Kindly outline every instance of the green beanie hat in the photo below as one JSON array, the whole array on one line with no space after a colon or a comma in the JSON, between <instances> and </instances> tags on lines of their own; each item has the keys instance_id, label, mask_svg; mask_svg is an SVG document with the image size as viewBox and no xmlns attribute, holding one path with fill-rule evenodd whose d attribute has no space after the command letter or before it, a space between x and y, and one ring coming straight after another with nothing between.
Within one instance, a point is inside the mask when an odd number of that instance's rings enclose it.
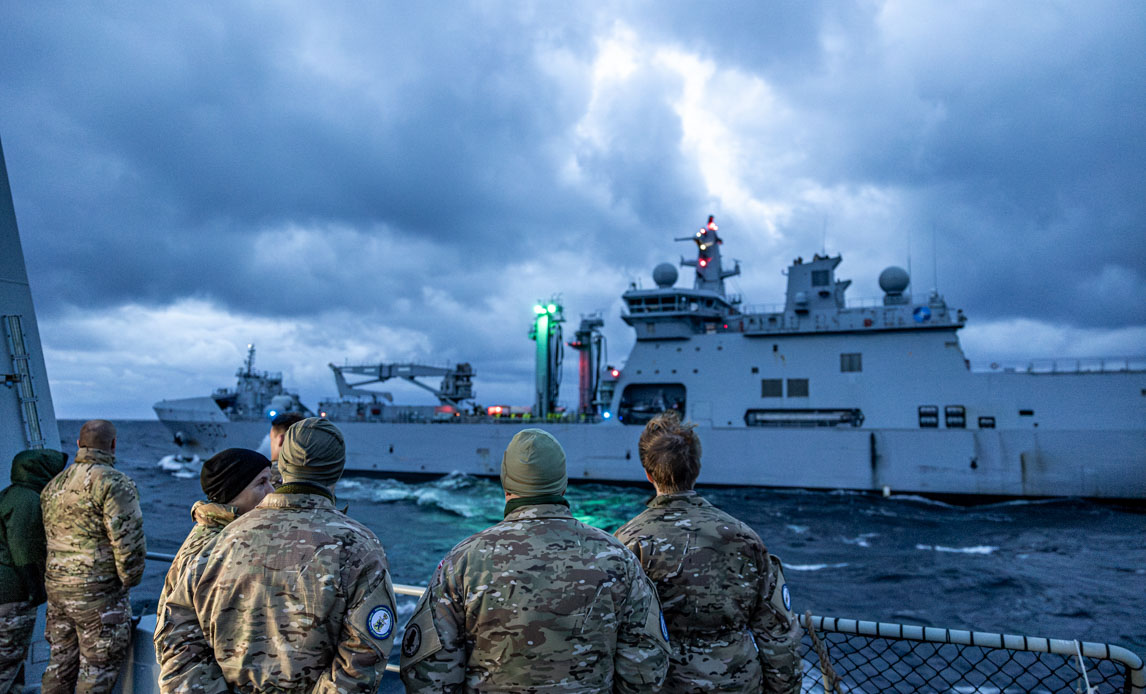
<instances>
[{"instance_id":1,"label":"green beanie hat","mask_svg":"<svg viewBox=\"0 0 1146 694\"><path fill-rule=\"evenodd\" d=\"M328 420L321 418L308 418L291 425L285 434L279 457L279 466L284 482L309 482L331 487L340 479L345 463L345 444L340 430Z\"/></svg>"},{"instance_id":2,"label":"green beanie hat","mask_svg":"<svg viewBox=\"0 0 1146 694\"><path fill-rule=\"evenodd\" d=\"M514 436L504 453L501 471L501 481L505 492L522 497L532 497L564 494L567 485L566 456L559 442L550 434L540 429L533 428L523 430Z\"/></svg>"}]
</instances>

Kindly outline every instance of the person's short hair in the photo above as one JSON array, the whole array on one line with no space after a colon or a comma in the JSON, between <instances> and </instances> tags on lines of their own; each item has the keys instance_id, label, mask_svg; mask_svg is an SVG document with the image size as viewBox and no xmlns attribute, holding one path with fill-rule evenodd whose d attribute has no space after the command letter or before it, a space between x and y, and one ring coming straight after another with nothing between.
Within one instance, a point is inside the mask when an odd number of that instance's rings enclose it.
<instances>
[{"instance_id":1,"label":"person's short hair","mask_svg":"<svg viewBox=\"0 0 1146 694\"><path fill-rule=\"evenodd\" d=\"M109 421L100 419L88 420L83 424L78 437L78 446L103 450L110 450L116 440L116 427Z\"/></svg>"},{"instance_id":2,"label":"person's short hair","mask_svg":"<svg viewBox=\"0 0 1146 694\"><path fill-rule=\"evenodd\" d=\"M693 488L701 467L701 444L693 423L682 423L678 412L670 410L658 415L648 422L639 439L639 455L642 465L659 490L663 492L685 491Z\"/></svg>"},{"instance_id":3,"label":"person's short hair","mask_svg":"<svg viewBox=\"0 0 1146 694\"><path fill-rule=\"evenodd\" d=\"M287 412L278 415L272 419L271 424L272 431L283 432L294 424L306 418L302 414L295 412Z\"/></svg>"}]
</instances>

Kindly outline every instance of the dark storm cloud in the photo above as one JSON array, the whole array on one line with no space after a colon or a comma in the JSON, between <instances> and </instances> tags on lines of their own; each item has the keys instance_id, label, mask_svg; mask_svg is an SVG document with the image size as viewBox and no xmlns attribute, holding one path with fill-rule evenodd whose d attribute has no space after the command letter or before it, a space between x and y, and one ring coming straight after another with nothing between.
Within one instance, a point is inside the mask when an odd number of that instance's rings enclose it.
<instances>
[{"instance_id":1,"label":"dark storm cloud","mask_svg":"<svg viewBox=\"0 0 1146 694\"><path fill-rule=\"evenodd\" d=\"M948 270L944 288L988 318L1037 316L1074 325L1110 327L1146 321L1146 204L1146 134L1139 124L1146 109L1146 61L1136 46L1146 34L1146 13L1140 5L1109 3L1093 6L1045 3L1037 5L993 6L990 23L969 16L964 7L942 6L907 17L882 17L883 34L853 33L835 80L827 72L796 91L817 113L811 168L819 180L894 186L912 192L912 216L903 220L925 239L936 229L941 262Z\"/></svg>"},{"instance_id":2,"label":"dark storm cloud","mask_svg":"<svg viewBox=\"0 0 1146 694\"><path fill-rule=\"evenodd\" d=\"M537 18L486 15L479 9L458 7L455 13L341 19L293 17L236 6L225 19L194 8L175 16L145 6L116 14L45 13L26 5L8 54L26 68L9 87L12 107L6 113L12 148L34 150L41 160L21 182L31 204L23 226L68 231L31 248L32 263L75 269L85 245L105 251L105 274L79 269L55 274L47 291L49 311L58 297L94 306L130 300L160 301L194 291L233 301L256 230L291 224L389 226L409 238L469 244L469 258L497 258L507 246L529 253L554 213L579 211L581 224L599 225L554 177L555 164L545 143L562 136L584 109L576 94L559 94L529 53L538 39ZM381 277L403 280L392 267ZM45 90L48 75L63 84Z\"/></svg>"}]
</instances>

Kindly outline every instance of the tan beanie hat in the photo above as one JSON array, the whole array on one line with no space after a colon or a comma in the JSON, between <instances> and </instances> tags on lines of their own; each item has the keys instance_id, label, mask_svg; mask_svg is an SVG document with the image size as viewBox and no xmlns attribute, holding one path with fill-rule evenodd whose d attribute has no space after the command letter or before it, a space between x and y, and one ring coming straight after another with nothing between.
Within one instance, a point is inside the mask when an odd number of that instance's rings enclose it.
<instances>
[{"instance_id":1,"label":"tan beanie hat","mask_svg":"<svg viewBox=\"0 0 1146 694\"><path fill-rule=\"evenodd\" d=\"M308 418L291 425L285 434L279 457L279 466L284 482L310 482L332 487L340 478L345 464L345 446L342 434L334 424L323 418Z\"/></svg>"},{"instance_id":2,"label":"tan beanie hat","mask_svg":"<svg viewBox=\"0 0 1146 694\"><path fill-rule=\"evenodd\" d=\"M510 442L503 457L501 472L501 481L505 492L522 497L560 495L565 492L567 484L566 461L565 452L557 440L547 432L534 428L521 430Z\"/></svg>"}]
</instances>

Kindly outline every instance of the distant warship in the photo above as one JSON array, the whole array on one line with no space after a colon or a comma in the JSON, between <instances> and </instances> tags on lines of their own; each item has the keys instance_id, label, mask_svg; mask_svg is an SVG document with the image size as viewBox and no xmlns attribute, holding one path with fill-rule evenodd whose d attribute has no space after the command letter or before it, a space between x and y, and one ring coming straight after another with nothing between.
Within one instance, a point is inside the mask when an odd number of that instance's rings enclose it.
<instances>
[{"instance_id":1,"label":"distant warship","mask_svg":"<svg viewBox=\"0 0 1146 694\"><path fill-rule=\"evenodd\" d=\"M708 484L1015 497L1071 496L1146 499L1146 359L1064 360L974 373L956 335L967 319L934 290L920 302L909 293L910 277L904 269L890 266L878 276L883 298L851 303L844 296L851 282L834 277L842 256L814 255L808 262L799 257L788 267L786 303L771 309L750 307L725 290L724 281L741 270L724 268L717 226L711 217L696 233L677 240L696 244L697 256L679 263L696 269L692 287L677 287L677 267L666 262L653 269L654 288L625 290L623 320L635 330L636 343L622 368L603 364L602 317L586 315L569 346L580 354L580 399L576 413L557 408L564 311L557 301L538 304L532 333L538 358L534 405L530 408L472 406L474 372L467 363L444 369L413 364L332 365L341 398L320 403L318 414L337 422L346 435L350 470L406 475L498 475L501 450L522 425L549 429L566 447L571 480L644 481L636 450L641 426L656 413L672 408L698 425L704 446L704 482ZM187 452L202 454L230 446L257 444L266 433L268 419L283 411L311 412L273 376L252 370L253 350L235 388L208 397L161 401L154 409ZM388 395L361 387L393 378L412 381L438 395L440 406L393 406ZM437 389L416 380L428 376L443 377ZM349 384L346 373L367 379Z\"/></svg>"}]
</instances>

